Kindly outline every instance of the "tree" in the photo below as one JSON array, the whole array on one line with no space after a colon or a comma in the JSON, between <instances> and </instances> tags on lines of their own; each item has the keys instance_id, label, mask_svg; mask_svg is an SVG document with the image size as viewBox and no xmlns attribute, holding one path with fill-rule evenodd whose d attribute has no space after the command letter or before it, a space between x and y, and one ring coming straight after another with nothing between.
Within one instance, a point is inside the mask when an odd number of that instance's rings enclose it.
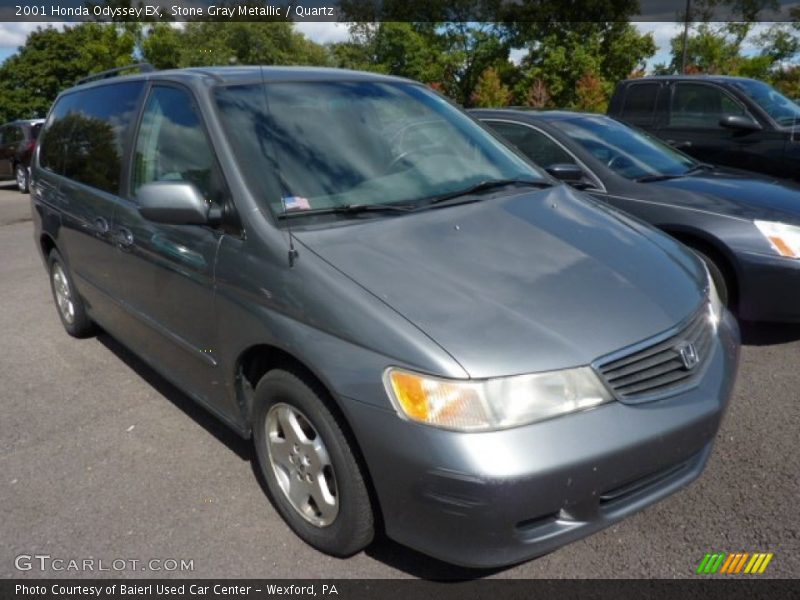
<instances>
[{"instance_id":1,"label":"tree","mask_svg":"<svg viewBox=\"0 0 800 600\"><path fill-rule=\"evenodd\" d=\"M524 105L534 108L541 109L547 108L550 104L550 95L546 85L543 80L539 78L535 78L530 84L524 98Z\"/></svg>"},{"instance_id":2,"label":"tree","mask_svg":"<svg viewBox=\"0 0 800 600\"><path fill-rule=\"evenodd\" d=\"M112 25L95 23L82 23L59 31L52 27L40 28L30 34L23 46L0 66L0 123L17 118L44 117L59 91L74 84L76 80L89 74L133 63L135 39L130 32Z\"/></svg>"},{"instance_id":3,"label":"tree","mask_svg":"<svg viewBox=\"0 0 800 600\"><path fill-rule=\"evenodd\" d=\"M534 81L541 80L547 88L553 105L562 107L577 106L577 84L587 72L595 75L603 88L609 88L617 81L644 67L645 61L655 53L655 44L651 34L641 34L629 23L556 23L525 30L538 32L541 37L526 40L524 46L527 51L520 64L521 77L514 89L518 100L524 103L529 89ZM524 40L522 34L516 34L517 42Z\"/></svg>"},{"instance_id":4,"label":"tree","mask_svg":"<svg viewBox=\"0 0 800 600\"><path fill-rule=\"evenodd\" d=\"M607 107L609 96L609 91L603 81L595 74L591 72L586 72L578 81L576 87L576 100L574 108L586 111L604 113Z\"/></svg>"},{"instance_id":5,"label":"tree","mask_svg":"<svg viewBox=\"0 0 800 600\"><path fill-rule=\"evenodd\" d=\"M702 22L695 25L687 40L687 73L734 75L759 79L777 85L789 85L792 75L785 76L783 71L790 70L800 51L800 39L797 34L796 24L781 23L775 24L758 34L753 41L760 49L758 53L745 54L743 48L751 37L751 24L736 23L714 24ZM656 74L667 74L680 72L683 52L683 42L680 35L671 40L672 59L669 65L658 65L655 70Z\"/></svg>"},{"instance_id":6,"label":"tree","mask_svg":"<svg viewBox=\"0 0 800 600\"><path fill-rule=\"evenodd\" d=\"M327 50L322 46L310 41L302 34L294 30L293 23L284 21L228 21L224 22L192 21L180 29L164 24L157 24L150 28L142 43L142 52L145 59L158 68L173 68L220 65L329 65L331 61Z\"/></svg>"},{"instance_id":7,"label":"tree","mask_svg":"<svg viewBox=\"0 0 800 600\"><path fill-rule=\"evenodd\" d=\"M333 45L332 49L336 65L340 67L377 72L410 78L426 83L441 82L444 77L446 57L430 24L419 24L404 22L389 22L374 24L361 24L351 27L351 36L349 41Z\"/></svg>"},{"instance_id":8,"label":"tree","mask_svg":"<svg viewBox=\"0 0 800 600\"><path fill-rule=\"evenodd\" d=\"M351 27L350 41L334 45L333 52L337 66L378 72L407 77L427 83L437 82L445 93L463 105L469 105L479 77L488 67L494 67L504 79L512 74L513 67L508 61L509 47L498 24L460 21L444 22L389 22L374 24L360 23Z\"/></svg>"},{"instance_id":9,"label":"tree","mask_svg":"<svg viewBox=\"0 0 800 600\"><path fill-rule=\"evenodd\" d=\"M800 40L797 36L800 26L796 23L777 23L751 40L761 49L758 53L745 55L743 48L752 35L754 24L765 9L775 10L780 7L778 0L696 0L689 18L694 22L686 42L686 73L700 73L738 75L771 81L776 79L780 70L800 52ZM680 73L683 63L684 43L682 34L671 39L671 61L669 65L657 65L656 74ZM718 9L724 9L723 16L729 20L723 23L711 23L719 17Z\"/></svg>"},{"instance_id":10,"label":"tree","mask_svg":"<svg viewBox=\"0 0 800 600\"><path fill-rule=\"evenodd\" d=\"M475 22L455 21L444 23L440 26L440 42L444 59L445 71L444 85L447 93L459 103L468 107L480 78L489 69L495 70L502 81L516 78L516 68L508 61L510 46L501 24L487 22L479 23Z\"/></svg>"},{"instance_id":11,"label":"tree","mask_svg":"<svg viewBox=\"0 0 800 600\"><path fill-rule=\"evenodd\" d=\"M481 74L476 85L475 90L471 99L473 106L484 108L505 106L509 103L511 96L511 92L502 82L496 69L489 67Z\"/></svg>"}]
</instances>

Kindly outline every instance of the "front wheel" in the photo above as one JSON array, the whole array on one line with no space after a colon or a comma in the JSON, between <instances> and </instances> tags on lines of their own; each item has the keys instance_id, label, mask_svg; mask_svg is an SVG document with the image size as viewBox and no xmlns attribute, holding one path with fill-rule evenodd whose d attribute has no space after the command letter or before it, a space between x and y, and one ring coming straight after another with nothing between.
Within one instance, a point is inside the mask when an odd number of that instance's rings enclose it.
<instances>
[{"instance_id":1,"label":"front wheel","mask_svg":"<svg viewBox=\"0 0 800 600\"><path fill-rule=\"evenodd\" d=\"M18 189L22 193L29 193L29 174L28 170L25 166L21 164L17 164L15 168L15 176Z\"/></svg>"},{"instance_id":2,"label":"front wheel","mask_svg":"<svg viewBox=\"0 0 800 600\"><path fill-rule=\"evenodd\" d=\"M330 411L323 400L324 392L315 383L289 370L277 369L266 373L255 389L256 405L253 428L257 462L275 504L282 517L299 537L322 552L336 556L349 556L367 547L374 535L374 517L364 474L339 419Z\"/></svg>"}]
</instances>

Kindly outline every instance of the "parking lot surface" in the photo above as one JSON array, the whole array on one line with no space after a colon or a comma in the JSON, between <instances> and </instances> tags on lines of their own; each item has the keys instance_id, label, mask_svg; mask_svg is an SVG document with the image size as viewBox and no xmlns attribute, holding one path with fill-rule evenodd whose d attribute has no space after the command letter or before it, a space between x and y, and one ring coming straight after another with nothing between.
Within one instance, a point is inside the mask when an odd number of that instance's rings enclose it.
<instances>
[{"instance_id":1,"label":"parking lot surface","mask_svg":"<svg viewBox=\"0 0 800 600\"><path fill-rule=\"evenodd\" d=\"M800 493L800 325L745 325L741 367L734 396L705 474L690 487L607 530L525 564L490 572L468 571L438 562L382 538L364 552L345 560L323 556L296 538L268 502L251 466L251 446L224 427L105 334L89 340L73 340L62 330L32 235L29 198L0 183L0 408L0 506L0 577L190 576L195 577L339 578L572 577L696 577L695 569L706 552L774 552L774 557L763 577L793 577L800 573L799 505ZM38 554L66 560L94 559L95 571L17 570L15 557ZM169 559L191 561L192 570L165 572ZM119 559L126 561L124 570L97 572L100 560L107 567Z\"/></svg>"}]
</instances>

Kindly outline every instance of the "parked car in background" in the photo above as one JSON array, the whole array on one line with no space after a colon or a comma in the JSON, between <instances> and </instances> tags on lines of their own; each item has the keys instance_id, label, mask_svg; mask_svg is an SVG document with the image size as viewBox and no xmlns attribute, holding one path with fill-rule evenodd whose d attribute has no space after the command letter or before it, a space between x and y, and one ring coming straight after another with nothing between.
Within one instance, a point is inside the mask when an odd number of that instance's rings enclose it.
<instances>
[{"instance_id":1,"label":"parked car in background","mask_svg":"<svg viewBox=\"0 0 800 600\"><path fill-rule=\"evenodd\" d=\"M738 329L701 261L674 239L557 183L425 85L387 76L332 69L248 67L164 71L88 82L61 93L49 114L34 162L32 192L35 233L63 325L72 336L89 335L95 322L255 445L255 459L279 513L302 539L322 551L345 557L367 546L380 523L391 538L431 555L463 565L487 567L517 563L599 530L678 490L702 473L731 392L738 361Z\"/></svg>"},{"instance_id":2,"label":"parked car in background","mask_svg":"<svg viewBox=\"0 0 800 600\"><path fill-rule=\"evenodd\" d=\"M609 105L608 114L659 137L674 147L704 162L755 171L781 178L800 180L800 106L764 82L747 78L715 76L665 76L631 79L618 83Z\"/></svg>"},{"instance_id":3,"label":"parked car in background","mask_svg":"<svg viewBox=\"0 0 800 600\"><path fill-rule=\"evenodd\" d=\"M693 249L707 264L722 298L744 319L767 321L800 321L800 185L734 170L709 166L675 150L657 139L606 116L568 112L537 112L521 110L478 110L473 113L514 145L531 160L572 185L667 232Z\"/></svg>"},{"instance_id":4,"label":"parked car in background","mask_svg":"<svg viewBox=\"0 0 800 600\"><path fill-rule=\"evenodd\" d=\"M25 193L29 192L30 170L30 163L32 154L39 132L44 122L43 118L34 120L18 120L0 126L0 180L15 179L20 192Z\"/></svg>"}]
</instances>

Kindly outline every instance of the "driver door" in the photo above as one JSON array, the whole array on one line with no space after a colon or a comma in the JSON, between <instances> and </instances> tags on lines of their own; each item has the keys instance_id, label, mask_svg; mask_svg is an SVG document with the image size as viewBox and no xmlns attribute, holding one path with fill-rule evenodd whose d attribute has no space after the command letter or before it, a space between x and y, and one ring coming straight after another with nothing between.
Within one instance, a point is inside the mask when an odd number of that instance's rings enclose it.
<instances>
[{"instance_id":1,"label":"driver door","mask_svg":"<svg viewBox=\"0 0 800 600\"><path fill-rule=\"evenodd\" d=\"M223 202L227 192L199 111L190 91L182 87L156 83L149 91L134 144L128 200L120 203L115 216L115 243L118 249L117 276L131 321L124 337L180 387L191 391L197 399L218 407L224 401L223 378L218 362L217 329L214 314L214 272L217 252L223 233L222 229L196 225L171 225L151 222L140 216L135 195L143 184L158 181L188 181L194 184L210 204Z\"/></svg>"},{"instance_id":2,"label":"driver door","mask_svg":"<svg viewBox=\"0 0 800 600\"><path fill-rule=\"evenodd\" d=\"M701 161L717 165L723 165L738 168L748 168L745 153L746 146L759 143L760 132L745 132L732 130L720 125L720 119L726 115L751 116L740 102L717 85L706 83L694 83L678 82L672 86L669 117L667 123L659 134L667 143Z\"/></svg>"}]
</instances>

